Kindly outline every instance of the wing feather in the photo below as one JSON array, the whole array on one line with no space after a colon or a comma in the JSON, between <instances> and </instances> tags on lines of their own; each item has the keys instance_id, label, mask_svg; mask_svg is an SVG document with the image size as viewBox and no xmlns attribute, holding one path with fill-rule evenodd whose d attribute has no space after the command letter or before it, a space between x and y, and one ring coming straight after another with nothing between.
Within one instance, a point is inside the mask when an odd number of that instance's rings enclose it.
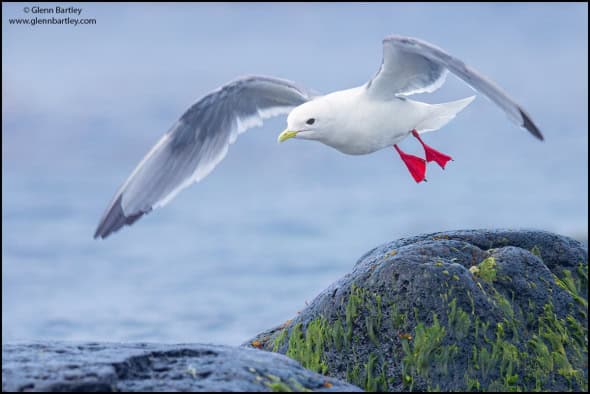
<instances>
[{"instance_id":1,"label":"wing feather","mask_svg":"<svg viewBox=\"0 0 590 394\"><path fill-rule=\"evenodd\" d=\"M383 60L379 72L366 86L370 95L381 98L390 98L426 92L431 92L439 88L444 81L447 69L475 89L483 94L502 109L514 123L526 129L538 139L543 140L543 135L523 108L514 102L500 87L460 60L452 56L443 50L429 43L415 38L399 36L391 36L383 39Z\"/></svg>"},{"instance_id":2,"label":"wing feather","mask_svg":"<svg viewBox=\"0 0 590 394\"><path fill-rule=\"evenodd\" d=\"M150 151L139 164L116 194L100 221L94 236L104 238L126 225L131 224L152 210L165 205L186 187L205 178L220 162L226 156L230 144L234 143L238 136L249 128L262 125L264 119L289 112L292 108L310 100L310 94L288 81L275 78L254 76L236 80L207 95L190 107Z\"/></svg>"}]
</instances>

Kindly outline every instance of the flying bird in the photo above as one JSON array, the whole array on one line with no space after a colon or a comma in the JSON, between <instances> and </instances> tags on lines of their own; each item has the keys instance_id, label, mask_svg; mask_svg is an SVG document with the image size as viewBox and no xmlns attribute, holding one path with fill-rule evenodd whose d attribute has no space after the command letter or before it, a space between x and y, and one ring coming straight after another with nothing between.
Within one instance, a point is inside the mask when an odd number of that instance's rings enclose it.
<instances>
[{"instance_id":1,"label":"flying bird","mask_svg":"<svg viewBox=\"0 0 590 394\"><path fill-rule=\"evenodd\" d=\"M475 96L440 104L428 104L406 98L412 94L433 92L442 86L449 71L499 106L513 122L529 131L536 138L543 140L543 136L528 114L495 84L461 61L436 46L415 38L391 35L383 40L383 59L377 74L362 86L317 96L289 81L272 77L252 76L235 80L208 94L191 106L148 153L117 192L101 219L93 238L104 238L126 225L130 225L149 212L166 204L183 189L207 176L227 154L229 145L235 142L239 134L250 128L262 125L262 120L288 112L287 129L278 136L278 142L293 138L319 141L346 154L355 155L368 154L384 148L394 148L416 182L425 181L426 162L434 162L443 168L452 157L427 145L422 139L421 134L441 128L472 101ZM403 152L397 145L408 136L414 136L424 148L425 159Z\"/></svg>"}]
</instances>

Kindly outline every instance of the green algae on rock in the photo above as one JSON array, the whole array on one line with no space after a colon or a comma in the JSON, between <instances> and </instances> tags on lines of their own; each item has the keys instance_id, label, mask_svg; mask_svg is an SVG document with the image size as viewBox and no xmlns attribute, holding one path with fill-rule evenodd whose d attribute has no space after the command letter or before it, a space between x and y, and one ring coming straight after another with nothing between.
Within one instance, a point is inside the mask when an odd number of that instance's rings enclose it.
<instances>
[{"instance_id":1,"label":"green algae on rock","mask_svg":"<svg viewBox=\"0 0 590 394\"><path fill-rule=\"evenodd\" d=\"M586 391L588 378L587 327L588 268L587 249L572 239L540 231L473 230L439 233L403 239L375 248L360 259L351 273L324 291L291 322L257 336L264 349L282 353L301 362L304 367L329 376L344 379L369 391L504 391L545 390Z\"/></svg>"}]
</instances>

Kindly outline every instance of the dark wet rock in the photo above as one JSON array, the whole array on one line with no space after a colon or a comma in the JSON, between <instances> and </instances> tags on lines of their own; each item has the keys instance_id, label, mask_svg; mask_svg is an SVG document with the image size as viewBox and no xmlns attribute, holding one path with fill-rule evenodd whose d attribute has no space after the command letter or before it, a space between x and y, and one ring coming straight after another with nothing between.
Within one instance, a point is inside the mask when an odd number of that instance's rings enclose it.
<instances>
[{"instance_id":1,"label":"dark wet rock","mask_svg":"<svg viewBox=\"0 0 590 394\"><path fill-rule=\"evenodd\" d=\"M210 345L174 345L95 343L76 344L53 342L49 343L15 344L2 345L2 387L4 391L161 391L361 391L356 387L312 372L303 368L296 362L284 356L252 349Z\"/></svg>"},{"instance_id":2,"label":"dark wet rock","mask_svg":"<svg viewBox=\"0 0 590 394\"><path fill-rule=\"evenodd\" d=\"M428 390L461 391L586 390L588 378L587 328L588 272L587 249L575 240L542 231L474 230L437 233L402 239L377 247L363 256L350 273L324 291L292 320L253 338L263 349L282 353L301 362L303 366L323 374L345 380L371 391L421 391Z\"/></svg>"}]
</instances>

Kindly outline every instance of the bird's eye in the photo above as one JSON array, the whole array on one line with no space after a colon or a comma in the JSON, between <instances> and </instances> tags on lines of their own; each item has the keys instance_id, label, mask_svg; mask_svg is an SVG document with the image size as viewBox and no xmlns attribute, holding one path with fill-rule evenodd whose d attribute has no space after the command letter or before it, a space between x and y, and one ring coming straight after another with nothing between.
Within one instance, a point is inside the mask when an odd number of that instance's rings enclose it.
<instances>
[{"instance_id":1,"label":"bird's eye","mask_svg":"<svg viewBox=\"0 0 590 394\"><path fill-rule=\"evenodd\" d=\"M311 118L307 120L306 123L307 124L309 125L313 125L315 121L315 119L313 118Z\"/></svg>"}]
</instances>

